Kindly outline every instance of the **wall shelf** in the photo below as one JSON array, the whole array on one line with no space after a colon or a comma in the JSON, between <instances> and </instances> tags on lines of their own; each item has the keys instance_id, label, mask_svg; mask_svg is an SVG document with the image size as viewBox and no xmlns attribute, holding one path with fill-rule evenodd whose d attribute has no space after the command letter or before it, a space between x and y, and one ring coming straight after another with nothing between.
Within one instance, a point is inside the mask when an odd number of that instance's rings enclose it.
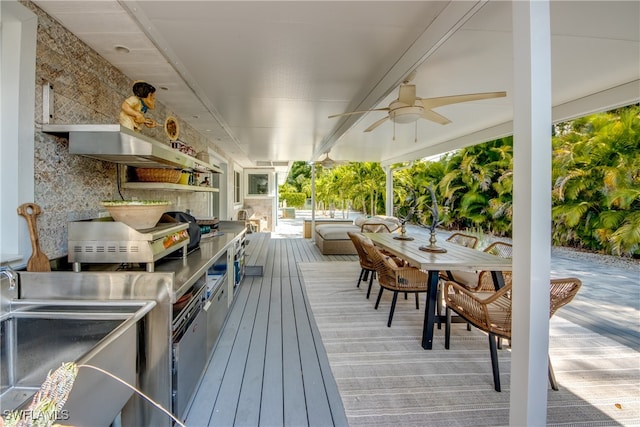
<instances>
[{"instance_id":1,"label":"wall shelf","mask_svg":"<svg viewBox=\"0 0 640 427\"><path fill-rule=\"evenodd\" d=\"M121 188L136 190L169 190L174 191L197 192L219 192L219 188L191 185L176 184L157 182L124 182Z\"/></svg>"},{"instance_id":2,"label":"wall shelf","mask_svg":"<svg viewBox=\"0 0 640 427\"><path fill-rule=\"evenodd\" d=\"M92 124L64 125L47 124L42 126L42 132L59 135L68 135L70 153L135 167L158 168L172 168L202 172L223 173L219 166L207 163L174 149L169 146L144 135L119 125L110 124L106 125Z\"/></svg>"}]
</instances>

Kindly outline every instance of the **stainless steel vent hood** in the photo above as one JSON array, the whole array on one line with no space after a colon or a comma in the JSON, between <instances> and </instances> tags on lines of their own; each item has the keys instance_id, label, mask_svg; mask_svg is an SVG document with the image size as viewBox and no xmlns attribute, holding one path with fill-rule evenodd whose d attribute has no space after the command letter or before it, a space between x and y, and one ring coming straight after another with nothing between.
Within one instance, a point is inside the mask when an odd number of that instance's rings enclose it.
<instances>
[{"instance_id":1,"label":"stainless steel vent hood","mask_svg":"<svg viewBox=\"0 0 640 427\"><path fill-rule=\"evenodd\" d=\"M119 125L97 125L92 124L72 125L50 125L43 125L43 132L55 134L68 134L70 154L81 155L105 161L124 164L136 167L157 168L155 167L176 168L205 171L222 172L219 167L199 160L141 134Z\"/></svg>"}]
</instances>

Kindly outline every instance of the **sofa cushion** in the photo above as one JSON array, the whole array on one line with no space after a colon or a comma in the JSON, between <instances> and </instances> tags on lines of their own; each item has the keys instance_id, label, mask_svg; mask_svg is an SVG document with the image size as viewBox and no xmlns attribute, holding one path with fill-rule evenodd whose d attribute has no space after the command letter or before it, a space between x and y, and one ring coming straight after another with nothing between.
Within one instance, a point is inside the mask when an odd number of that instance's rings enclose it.
<instances>
[{"instance_id":1,"label":"sofa cushion","mask_svg":"<svg viewBox=\"0 0 640 427\"><path fill-rule=\"evenodd\" d=\"M452 271L451 273L455 282L459 283L465 286L470 289L474 289L478 287L479 278L480 272L462 271Z\"/></svg>"},{"instance_id":2,"label":"sofa cushion","mask_svg":"<svg viewBox=\"0 0 640 427\"><path fill-rule=\"evenodd\" d=\"M323 239L328 240L350 240L347 232L351 231L354 232L360 232L360 227L355 225L349 224L320 224L316 226L316 231Z\"/></svg>"}]
</instances>

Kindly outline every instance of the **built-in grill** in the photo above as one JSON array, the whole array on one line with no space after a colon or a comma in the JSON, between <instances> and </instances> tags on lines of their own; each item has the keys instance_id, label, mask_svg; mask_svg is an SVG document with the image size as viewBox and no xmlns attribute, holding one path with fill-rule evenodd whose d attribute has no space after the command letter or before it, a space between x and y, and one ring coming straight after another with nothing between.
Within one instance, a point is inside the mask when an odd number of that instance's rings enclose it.
<instances>
[{"instance_id":1,"label":"built-in grill","mask_svg":"<svg viewBox=\"0 0 640 427\"><path fill-rule=\"evenodd\" d=\"M69 222L68 231L68 254L69 262L73 262L73 271L80 272L82 263L146 263L146 269L149 273L154 271L154 262L189 244L188 223L160 223L155 227L141 230L137 230L123 223L102 218L90 220ZM186 257L185 249L182 257Z\"/></svg>"}]
</instances>

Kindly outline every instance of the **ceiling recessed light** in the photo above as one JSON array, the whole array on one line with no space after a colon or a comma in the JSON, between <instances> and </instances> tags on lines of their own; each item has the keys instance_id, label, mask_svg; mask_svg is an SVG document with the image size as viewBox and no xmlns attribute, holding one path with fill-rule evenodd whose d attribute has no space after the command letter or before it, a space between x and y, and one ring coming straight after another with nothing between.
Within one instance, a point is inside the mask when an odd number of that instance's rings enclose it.
<instances>
[{"instance_id":1,"label":"ceiling recessed light","mask_svg":"<svg viewBox=\"0 0 640 427\"><path fill-rule=\"evenodd\" d=\"M130 49L128 47L121 45L117 45L115 46L114 47L115 51L119 52L120 53L130 53Z\"/></svg>"},{"instance_id":2,"label":"ceiling recessed light","mask_svg":"<svg viewBox=\"0 0 640 427\"><path fill-rule=\"evenodd\" d=\"M161 90L165 90L166 91L170 89L166 86L161 86L159 87Z\"/></svg>"},{"instance_id":3,"label":"ceiling recessed light","mask_svg":"<svg viewBox=\"0 0 640 427\"><path fill-rule=\"evenodd\" d=\"M199 119L199 116L197 115L193 115L192 118L197 119Z\"/></svg>"}]
</instances>

